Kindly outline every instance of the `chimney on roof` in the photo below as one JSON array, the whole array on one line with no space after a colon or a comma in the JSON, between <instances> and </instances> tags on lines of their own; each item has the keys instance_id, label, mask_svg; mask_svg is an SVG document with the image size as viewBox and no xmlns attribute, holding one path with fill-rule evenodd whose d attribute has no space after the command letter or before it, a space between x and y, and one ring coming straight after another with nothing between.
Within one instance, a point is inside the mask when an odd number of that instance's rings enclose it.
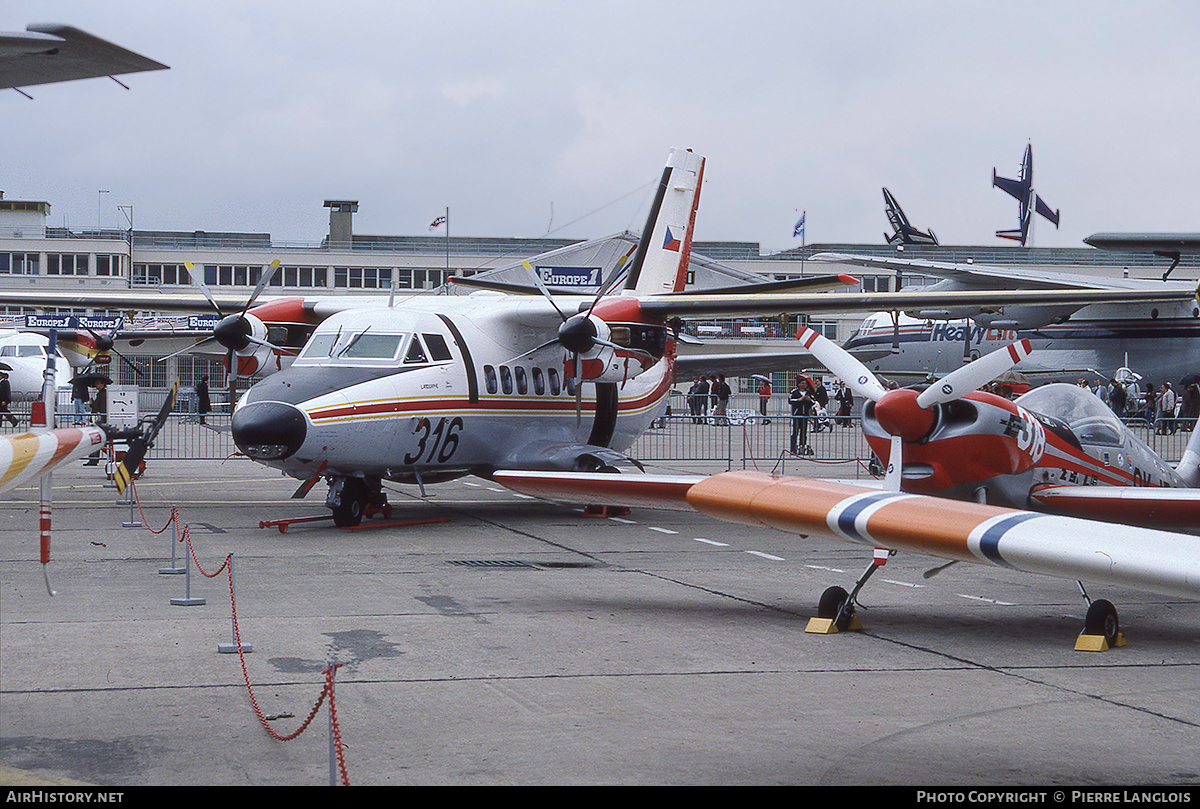
<instances>
[{"instance_id":1,"label":"chimney on roof","mask_svg":"<svg viewBox=\"0 0 1200 809\"><path fill-rule=\"evenodd\" d=\"M330 208L329 245L333 246L350 247L353 238L352 215L358 208L358 200L325 200L324 207Z\"/></svg>"}]
</instances>

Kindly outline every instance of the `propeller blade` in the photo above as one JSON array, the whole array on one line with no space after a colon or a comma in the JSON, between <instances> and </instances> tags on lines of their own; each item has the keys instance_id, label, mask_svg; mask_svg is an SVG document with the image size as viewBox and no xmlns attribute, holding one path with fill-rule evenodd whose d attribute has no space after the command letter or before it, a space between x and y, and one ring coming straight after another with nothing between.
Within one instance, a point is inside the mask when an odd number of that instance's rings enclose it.
<instances>
[{"instance_id":1,"label":"propeller blade","mask_svg":"<svg viewBox=\"0 0 1200 809\"><path fill-rule=\"evenodd\" d=\"M178 395L179 380L176 379L157 416L146 428L143 433L132 440L127 451L113 474L113 479L119 493L123 493L134 477L149 448L153 446L154 440L166 421Z\"/></svg>"},{"instance_id":2,"label":"propeller blade","mask_svg":"<svg viewBox=\"0 0 1200 809\"><path fill-rule=\"evenodd\" d=\"M832 373L841 379L857 394L876 402L881 399L887 390L873 373L861 362L847 351L819 333L807 327L797 333L797 339Z\"/></svg>"},{"instance_id":3,"label":"propeller blade","mask_svg":"<svg viewBox=\"0 0 1200 809\"><path fill-rule=\"evenodd\" d=\"M224 314L215 300L203 277L191 262L184 262L185 267L194 284L200 289L202 293L212 306L219 316L224 316Z\"/></svg>"},{"instance_id":4,"label":"propeller blade","mask_svg":"<svg viewBox=\"0 0 1200 809\"><path fill-rule=\"evenodd\" d=\"M1031 353L1031 345L1029 340L1025 339L990 353L952 372L919 394L916 399L917 405L923 408L953 400L975 390L993 380L1007 369L1018 363Z\"/></svg>"},{"instance_id":5,"label":"propeller blade","mask_svg":"<svg viewBox=\"0 0 1200 809\"><path fill-rule=\"evenodd\" d=\"M171 358L190 351L209 342L215 341L215 337L210 336L199 341L185 348L162 357L157 358L157 361L161 362Z\"/></svg>"},{"instance_id":6,"label":"propeller blade","mask_svg":"<svg viewBox=\"0 0 1200 809\"><path fill-rule=\"evenodd\" d=\"M575 353L574 358L574 379L575 391L576 409L577 427L581 425L582 394L581 363L581 358L579 353Z\"/></svg>"},{"instance_id":7,"label":"propeller blade","mask_svg":"<svg viewBox=\"0 0 1200 809\"><path fill-rule=\"evenodd\" d=\"M901 491L901 481L903 462L903 438L898 435L892 435L888 463L883 486L884 491L895 492Z\"/></svg>"},{"instance_id":8,"label":"propeller blade","mask_svg":"<svg viewBox=\"0 0 1200 809\"><path fill-rule=\"evenodd\" d=\"M243 314L247 311L269 283L274 274L280 268L280 262L277 258L268 265L269 269L261 275L260 279L253 292L242 309Z\"/></svg>"},{"instance_id":9,"label":"propeller blade","mask_svg":"<svg viewBox=\"0 0 1200 809\"><path fill-rule=\"evenodd\" d=\"M568 318L558 306L545 284L536 270L528 261L522 261L522 265L531 277L537 287L558 313L563 321L565 322Z\"/></svg>"}]
</instances>

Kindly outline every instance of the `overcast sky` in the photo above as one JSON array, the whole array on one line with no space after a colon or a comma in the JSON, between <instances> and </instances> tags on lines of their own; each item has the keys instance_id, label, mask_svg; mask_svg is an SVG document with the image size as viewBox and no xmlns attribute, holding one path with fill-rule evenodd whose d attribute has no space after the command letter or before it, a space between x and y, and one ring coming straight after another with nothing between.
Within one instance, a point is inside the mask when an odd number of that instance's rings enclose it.
<instances>
[{"instance_id":1,"label":"overcast sky","mask_svg":"<svg viewBox=\"0 0 1200 809\"><path fill-rule=\"evenodd\" d=\"M800 246L791 226L807 210L807 242L881 242L888 227L880 188L888 187L917 227L934 229L943 244L1012 246L993 234L1017 226L1017 202L991 185L992 169L1015 179L1026 143L1033 143L1035 188L1062 217L1059 230L1043 220L1035 226L1035 246L1079 247L1090 233L1105 231L1200 231L1200 112L1194 78L1200 74L1200 5L1193 2L811 2L616 0L371 1L7 0L0 8L0 30L19 31L31 23L64 22L169 65L171 70L122 76L128 92L107 78L29 87L32 102L13 90L0 91L0 188L8 198L50 201L49 225L126 227L118 206L132 206L138 229L267 231L278 241L318 242L329 229L325 199L357 199L356 233L429 236L428 223L450 208L451 235L590 238L639 227L670 147L689 147L708 158L696 239L758 241L766 252Z\"/></svg>"}]
</instances>

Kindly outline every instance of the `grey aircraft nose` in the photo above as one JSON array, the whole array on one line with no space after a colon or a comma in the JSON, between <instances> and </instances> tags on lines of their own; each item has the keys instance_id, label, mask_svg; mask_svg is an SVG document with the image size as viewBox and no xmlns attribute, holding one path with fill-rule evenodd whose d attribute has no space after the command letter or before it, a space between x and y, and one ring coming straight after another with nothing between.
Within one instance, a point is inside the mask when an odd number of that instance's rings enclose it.
<instances>
[{"instance_id":1,"label":"grey aircraft nose","mask_svg":"<svg viewBox=\"0 0 1200 809\"><path fill-rule=\"evenodd\" d=\"M277 402L248 403L234 413L231 426L233 439L240 450L254 460L281 460L294 454L304 442L307 430L305 416L299 409L289 404Z\"/></svg>"}]
</instances>

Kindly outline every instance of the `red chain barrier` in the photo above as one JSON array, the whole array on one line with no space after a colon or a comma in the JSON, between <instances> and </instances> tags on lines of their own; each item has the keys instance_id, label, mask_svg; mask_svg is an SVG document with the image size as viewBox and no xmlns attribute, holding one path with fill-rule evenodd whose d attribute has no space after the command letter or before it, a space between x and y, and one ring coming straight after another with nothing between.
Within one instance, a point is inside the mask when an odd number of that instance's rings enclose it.
<instances>
[{"instance_id":1,"label":"red chain barrier","mask_svg":"<svg viewBox=\"0 0 1200 809\"><path fill-rule=\"evenodd\" d=\"M339 771L343 786L350 786L345 760L344 751L334 697L334 672L344 664L335 663L324 669L325 683L320 695L303 723L291 734L280 734L271 727L268 719L259 707L249 676L238 625L233 576L232 554L227 555L221 567L212 573L205 572L200 564L190 537L190 526L184 523L178 542L186 542L188 551L199 572L207 578L214 578L227 569L234 634L244 680L252 706L260 722L269 735L279 741L287 741L297 738L308 728L327 696L329 700L330 719ZM178 521L178 509L172 506L170 517L163 528L152 533L161 533L174 522ZM146 518L136 497L136 489L134 489L134 497L144 522Z\"/></svg>"}]
</instances>

